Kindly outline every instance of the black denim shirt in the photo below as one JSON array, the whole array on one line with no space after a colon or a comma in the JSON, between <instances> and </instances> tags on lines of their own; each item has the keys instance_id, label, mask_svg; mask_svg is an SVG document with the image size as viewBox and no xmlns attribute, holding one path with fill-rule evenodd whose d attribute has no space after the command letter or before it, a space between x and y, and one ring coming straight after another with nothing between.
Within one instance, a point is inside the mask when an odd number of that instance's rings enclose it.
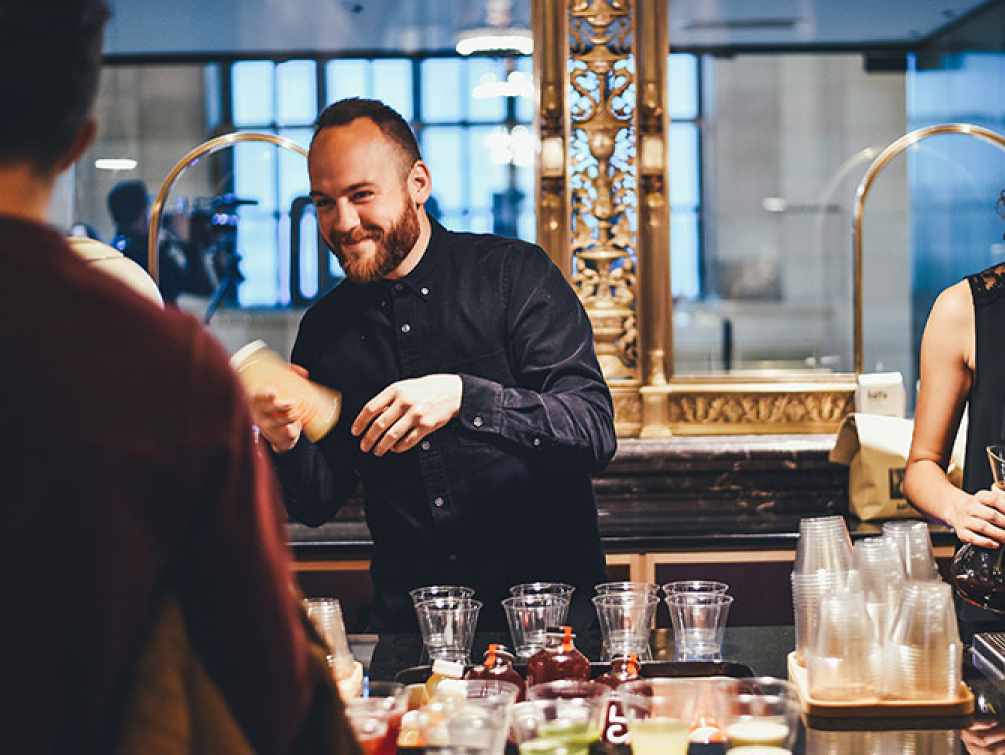
<instances>
[{"instance_id":1,"label":"black denim shirt","mask_svg":"<svg viewBox=\"0 0 1005 755\"><path fill-rule=\"evenodd\" d=\"M303 318L291 359L309 370L312 379L343 391L343 415L331 434L314 445L303 437L289 453L274 456L290 516L313 527L329 521L362 479L367 522L375 544L371 570L376 596L371 625L377 631L413 631L417 625L407 590L434 583L474 586L483 605L480 629L506 628L499 602L512 584L535 580L562 580L578 587L571 619L584 629L593 613L588 598L605 573L590 475L604 468L616 450L611 396L596 359L590 322L575 293L540 247L498 236L451 233L434 222L429 247L414 270L402 280L361 285L346 280L308 311ZM348 427L366 402L394 381L436 373L460 374L463 388L460 415L410 451L379 457L361 452Z\"/></svg>"}]
</instances>

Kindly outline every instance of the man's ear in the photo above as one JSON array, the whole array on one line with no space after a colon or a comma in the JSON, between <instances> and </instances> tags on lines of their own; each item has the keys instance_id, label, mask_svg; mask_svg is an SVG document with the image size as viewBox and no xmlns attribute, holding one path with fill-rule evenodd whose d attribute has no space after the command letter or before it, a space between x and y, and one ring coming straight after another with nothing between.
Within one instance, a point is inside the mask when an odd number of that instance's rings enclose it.
<instances>
[{"instance_id":1,"label":"man's ear","mask_svg":"<svg viewBox=\"0 0 1005 755\"><path fill-rule=\"evenodd\" d=\"M424 204L430 197L432 188L430 171L423 161L419 160L414 163L410 171L407 181L408 189L410 197L413 203L420 205Z\"/></svg>"},{"instance_id":2,"label":"man's ear","mask_svg":"<svg viewBox=\"0 0 1005 755\"><path fill-rule=\"evenodd\" d=\"M57 173L61 174L72 165L78 161L83 154L93 143L96 137L97 129L96 121L93 117L89 117L78 131L68 151L56 165Z\"/></svg>"}]
</instances>

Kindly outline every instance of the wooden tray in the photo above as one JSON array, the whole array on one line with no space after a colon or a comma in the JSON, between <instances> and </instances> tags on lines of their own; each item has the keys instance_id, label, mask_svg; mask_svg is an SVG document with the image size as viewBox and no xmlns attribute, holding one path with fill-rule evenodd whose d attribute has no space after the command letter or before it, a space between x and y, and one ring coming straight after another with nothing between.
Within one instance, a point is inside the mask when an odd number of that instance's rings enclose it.
<instances>
[{"instance_id":1,"label":"wooden tray","mask_svg":"<svg viewBox=\"0 0 1005 755\"><path fill-rule=\"evenodd\" d=\"M972 715L975 709L975 696L965 683L961 682L958 697L952 700L926 701L908 701L873 699L854 701L822 701L812 698L809 694L807 669L796 661L796 652L789 652L787 660L789 680L797 687L801 698L803 711L807 716L817 718L863 719L902 718L960 718Z\"/></svg>"},{"instance_id":2,"label":"wooden tray","mask_svg":"<svg viewBox=\"0 0 1005 755\"><path fill-rule=\"evenodd\" d=\"M658 677L700 677L721 676L737 678L751 677L755 675L748 665L730 661L645 661L640 663L640 676L645 678ZM431 674L431 665L423 665L404 669L396 674L395 681L404 684L424 683ZM610 670L610 662L591 662L591 678L595 678ZM514 667L522 676L526 676L526 663L517 663Z\"/></svg>"}]
</instances>

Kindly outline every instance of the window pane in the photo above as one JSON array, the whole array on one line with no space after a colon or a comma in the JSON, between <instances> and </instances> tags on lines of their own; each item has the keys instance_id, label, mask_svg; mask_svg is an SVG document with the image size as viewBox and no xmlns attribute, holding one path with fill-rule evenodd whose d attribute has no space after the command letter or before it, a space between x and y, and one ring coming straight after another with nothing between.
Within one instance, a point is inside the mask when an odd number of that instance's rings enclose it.
<instances>
[{"instance_id":1,"label":"window pane","mask_svg":"<svg viewBox=\"0 0 1005 755\"><path fill-rule=\"evenodd\" d=\"M490 58L471 58L466 60L467 72L467 77L465 98L468 104L468 120L479 122L505 120L506 110L506 98L498 96L477 99L474 95L474 88L478 83L501 82L507 79L502 60Z\"/></svg>"},{"instance_id":2,"label":"window pane","mask_svg":"<svg viewBox=\"0 0 1005 755\"><path fill-rule=\"evenodd\" d=\"M516 108L516 115L518 120L525 123L529 123L533 121L535 104L533 96L518 97ZM528 81L533 82L533 59L529 56L522 56L518 58L516 70L526 76Z\"/></svg>"},{"instance_id":3,"label":"window pane","mask_svg":"<svg viewBox=\"0 0 1005 755\"><path fill-rule=\"evenodd\" d=\"M695 119L698 114L698 59L695 55L684 53L674 53L669 56L668 75L668 92L669 114L671 119Z\"/></svg>"},{"instance_id":4,"label":"window pane","mask_svg":"<svg viewBox=\"0 0 1005 755\"><path fill-rule=\"evenodd\" d=\"M674 211L671 214L671 287L673 297L697 298L699 291L698 226L696 212Z\"/></svg>"},{"instance_id":5,"label":"window pane","mask_svg":"<svg viewBox=\"0 0 1005 755\"><path fill-rule=\"evenodd\" d=\"M462 121L461 107L468 97L461 90L463 60L450 58L424 60L421 65L422 87L422 119L426 122Z\"/></svg>"},{"instance_id":6,"label":"window pane","mask_svg":"<svg viewBox=\"0 0 1005 755\"><path fill-rule=\"evenodd\" d=\"M237 127L271 124L274 120L274 63L267 61L246 61L235 63L232 68L232 105L234 122Z\"/></svg>"},{"instance_id":7,"label":"window pane","mask_svg":"<svg viewBox=\"0 0 1005 755\"><path fill-rule=\"evenodd\" d=\"M493 193L505 190L508 184L508 168L505 162L508 152L500 149L495 145L499 141L505 142L510 138L504 127L472 127L468 133L468 150L467 165L470 190L469 197L469 208L489 209L493 207Z\"/></svg>"},{"instance_id":8,"label":"window pane","mask_svg":"<svg viewBox=\"0 0 1005 755\"><path fill-rule=\"evenodd\" d=\"M522 212L519 218L518 225L519 237L524 240L534 243L536 242L536 219L533 212ZM524 207L528 207L525 201Z\"/></svg>"},{"instance_id":9,"label":"window pane","mask_svg":"<svg viewBox=\"0 0 1005 755\"><path fill-rule=\"evenodd\" d=\"M670 127L669 146L671 207L694 208L698 203L698 127L690 123L672 123Z\"/></svg>"},{"instance_id":10,"label":"window pane","mask_svg":"<svg viewBox=\"0 0 1005 755\"><path fill-rule=\"evenodd\" d=\"M276 147L270 144L255 142L243 142L234 146L234 177L235 191L240 197L254 199L260 203L255 208L270 213L275 210Z\"/></svg>"},{"instance_id":11,"label":"window pane","mask_svg":"<svg viewBox=\"0 0 1005 755\"><path fill-rule=\"evenodd\" d=\"M317 296L319 285L317 229L316 218L312 209L308 207L303 214L300 225L300 247L299 251L300 273L300 294L305 297L310 298Z\"/></svg>"},{"instance_id":12,"label":"window pane","mask_svg":"<svg viewBox=\"0 0 1005 755\"><path fill-rule=\"evenodd\" d=\"M290 61L277 65L278 120L280 124L311 124L317 115L317 85L315 73L315 63L311 61Z\"/></svg>"},{"instance_id":13,"label":"window pane","mask_svg":"<svg viewBox=\"0 0 1005 755\"><path fill-rule=\"evenodd\" d=\"M466 225L463 230L474 233L491 233L494 231L493 222L494 218L492 212L471 212L467 217Z\"/></svg>"},{"instance_id":14,"label":"window pane","mask_svg":"<svg viewBox=\"0 0 1005 755\"><path fill-rule=\"evenodd\" d=\"M309 195L309 180L306 158L287 149L279 149L279 207L284 212L288 212L295 197ZM289 138L303 147L308 149L312 133L312 129L282 129L280 135Z\"/></svg>"},{"instance_id":15,"label":"window pane","mask_svg":"<svg viewBox=\"0 0 1005 755\"><path fill-rule=\"evenodd\" d=\"M394 109L407 121L413 120L412 92L412 64L410 60L386 59L388 60L375 60L372 65L372 72L374 81L373 92L373 97L382 101Z\"/></svg>"},{"instance_id":16,"label":"window pane","mask_svg":"<svg viewBox=\"0 0 1005 755\"><path fill-rule=\"evenodd\" d=\"M240 213L241 219L238 225L237 244L242 257L240 268L245 279L239 287L239 303L243 306L273 306L277 301L277 222L271 215L257 208L241 208Z\"/></svg>"},{"instance_id":17,"label":"window pane","mask_svg":"<svg viewBox=\"0 0 1005 755\"><path fill-rule=\"evenodd\" d=\"M433 193L439 203L441 210L447 214L465 207L465 200L462 158L463 152L463 129L455 127L426 127L423 131L423 152L432 174Z\"/></svg>"},{"instance_id":18,"label":"window pane","mask_svg":"<svg viewBox=\"0 0 1005 755\"><path fill-rule=\"evenodd\" d=\"M326 66L326 72L327 104L349 97L369 97L368 79L370 62L363 59L340 59L329 61Z\"/></svg>"}]
</instances>

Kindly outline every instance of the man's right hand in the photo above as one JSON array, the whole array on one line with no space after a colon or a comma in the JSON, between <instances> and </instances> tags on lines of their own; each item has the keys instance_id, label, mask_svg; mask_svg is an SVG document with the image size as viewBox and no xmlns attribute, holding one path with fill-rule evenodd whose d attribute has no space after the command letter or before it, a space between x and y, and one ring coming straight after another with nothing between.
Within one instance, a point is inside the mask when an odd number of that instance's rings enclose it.
<instances>
[{"instance_id":1,"label":"man's right hand","mask_svg":"<svg viewBox=\"0 0 1005 755\"><path fill-rule=\"evenodd\" d=\"M251 404L252 419L276 453L285 453L294 447L299 440L302 430L302 408L294 402L280 399L275 389L267 388L252 397ZM304 377L308 375L307 371L297 365L291 365L292 369Z\"/></svg>"}]
</instances>

